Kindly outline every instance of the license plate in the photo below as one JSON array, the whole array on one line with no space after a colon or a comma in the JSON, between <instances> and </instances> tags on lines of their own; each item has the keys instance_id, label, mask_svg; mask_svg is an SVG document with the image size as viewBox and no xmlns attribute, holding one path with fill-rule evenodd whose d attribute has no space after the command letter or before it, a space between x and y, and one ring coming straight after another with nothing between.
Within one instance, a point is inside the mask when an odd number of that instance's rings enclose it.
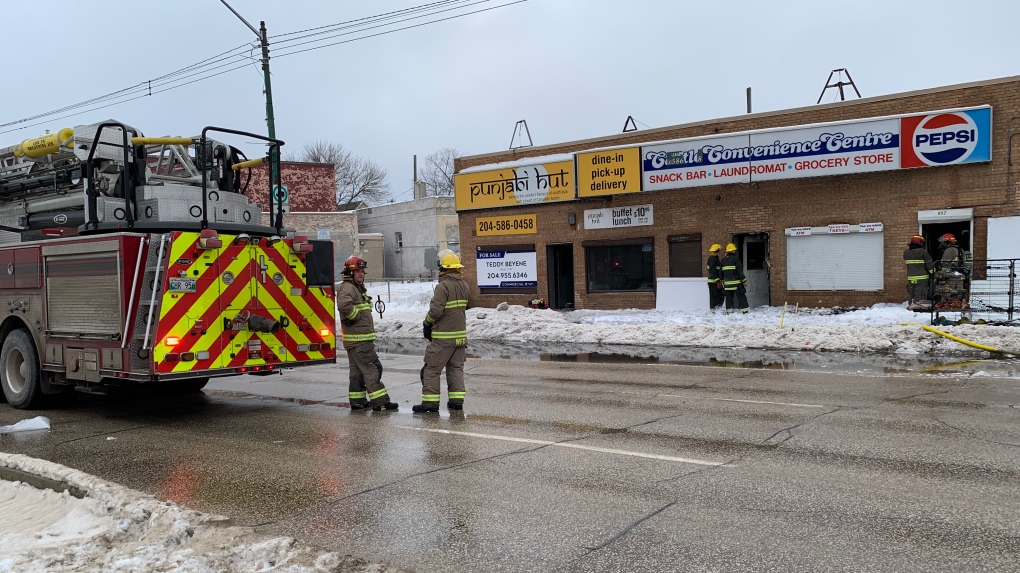
<instances>
[{"instance_id":1,"label":"license plate","mask_svg":"<svg viewBox=\"0 0 1020 573\"><path fill-rule=\"evenodd\" d=\"M197 279L193 278L189 278L171 277L169 280L169 288L170 292L181 292L192 293L197 292Z\"/></svg>"}]
</instances>

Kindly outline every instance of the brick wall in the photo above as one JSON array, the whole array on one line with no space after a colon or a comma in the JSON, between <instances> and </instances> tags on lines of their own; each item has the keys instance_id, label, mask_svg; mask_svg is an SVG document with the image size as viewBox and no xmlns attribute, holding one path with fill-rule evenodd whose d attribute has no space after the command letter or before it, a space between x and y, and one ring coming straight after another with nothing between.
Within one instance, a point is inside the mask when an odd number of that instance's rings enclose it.
<instances>
[{"instance_id":1,"label":"brick wall","mask_svg":"<svg viewBox=\"0 0 1020 573\"><path fill-rule=\"evenodd\" d=\"M334 166L330 164L295 162L281 162L281 183L288 188L290 210L300 212L322 212L337 211L334 177ZM261 204L264 211L268 211L268 164L251 170L252 175L247 194L253 202ZM241 171L242 185L247 176L245 171Z\"/></svg>"},{"instance_id":2,"label":"brick wall","mask_svg":"<svg viewBox=\"0 0 1020 573\"><path fill-rule=\"evenodd\" d=\"M702 232L704 245L729 242L735 233L769 232L771 266L770 287L772 304L799 303L804 306L855 305L904 301L905 272L901 256L909 237L918 231L918 210L974 208L974 258L985 258L987 218L1020 214L1020 167L1014 167L1007 186L1007 145L1010 119L1020 115L1020 77L945 88L717 120L537 148L457 158L457 171L474 166L614 145L635 144L740 131L929 111L988 104L993 106L992 163L693 188L590 198L571 202L460 212L459 218L465 277L473 287L477 280L473 253L478 245L536 243L539 282L537 295L482 295L472 288L471 306L493 306L505 300L513 304L526 304L532 297L548 297L546 244L573 243L575 300L576 308L654 308L655 293L586 293L583 241L629 238L654 235L656 277L669 276L667 235ZM875 292L827 291L786 291L786 227L881 221L884 225L884 290ZM590 209L653 204L655 226L591 230L583 229L583 211ZM475 217L527 213L537 214L538 234L500 237L476 237ZM568 225L569 214L574 213L578 224ZM1020 154L1020 141L1015 142L1014 151Z\"/></svg>"}]
</instances>

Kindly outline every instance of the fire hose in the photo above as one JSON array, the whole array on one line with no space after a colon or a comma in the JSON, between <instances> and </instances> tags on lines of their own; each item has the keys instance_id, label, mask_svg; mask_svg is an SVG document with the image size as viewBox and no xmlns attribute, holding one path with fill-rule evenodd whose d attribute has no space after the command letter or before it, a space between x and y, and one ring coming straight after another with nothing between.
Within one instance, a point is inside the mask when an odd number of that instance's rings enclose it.
<instances>
[{"instance_id":1,"label":"fire hose","mask_svg":"<svg viewBox=\"0 0 1020 573\"><path fill-rule=\"evenodd\" d=\"M927 325L921 325L921 328L925 330L942 336L959 343L993 353L1010 355L1015 356L1020 356L1020 351L1007 350L981 344L964 339L939 330Z\"/></svg>"}]
</instances>

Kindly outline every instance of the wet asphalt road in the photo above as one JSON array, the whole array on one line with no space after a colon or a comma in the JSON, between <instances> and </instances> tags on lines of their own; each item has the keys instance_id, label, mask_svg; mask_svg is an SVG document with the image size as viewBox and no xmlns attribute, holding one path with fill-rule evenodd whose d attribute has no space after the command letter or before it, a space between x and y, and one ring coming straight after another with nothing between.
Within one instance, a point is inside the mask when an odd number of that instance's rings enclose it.
<instances>
[{"instance_id":1,"label":"wet asphalt road","mask_svg":"<svg viewBox=\"0 0 1020 573\"><path fill-rule=\"evenodd\" d=\"M410 406L418 401L420 357L386 355L384 378L402 409L396 413L351 412L345 405L346 364L293 371L284 376L236 378L213 382L203 394L188 396L82 397L60 408L39 412L52 419L52 431L0 436L0 450L49 459L274 534L285 534L333 550L420 571L1020 571L1020 380L991 378L863 377L811 373L663 365L469 360L467 408L463 414L411 415ZM0 426L35 415L0 404Z\"/></svg>"}]
</instances>

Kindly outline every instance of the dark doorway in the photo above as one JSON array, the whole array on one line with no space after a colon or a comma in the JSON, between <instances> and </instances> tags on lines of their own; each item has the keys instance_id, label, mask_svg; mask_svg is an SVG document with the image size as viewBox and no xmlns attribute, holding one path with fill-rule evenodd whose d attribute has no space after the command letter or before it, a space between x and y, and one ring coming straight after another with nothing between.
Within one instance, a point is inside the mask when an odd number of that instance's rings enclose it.
<instances>
[{"instance_id":1,"label":"dark doorway","mask_svg":"<svg viewBox=\"0 0 1020 573\"><path fill-rule=\"evenodd\" d=\"M702 266L702 241L701 233L691 233L682 235L670 235L666 237L669 247L669 277L704 277Z\"/></svg>"},{"instance_id":2,"label":"dark doorway","mask_svg":"<svg viewBox=\"0 0 1020 573\"><path fill-rule=\"evenodd\" d=\"M971 223L970 219L965 221L930 223L922 225L922 235L925 240L925 248L934 260L940 260L941 254L939 247L938 238L947 233L954 235L960 249L966 252L972 252L972 238L970 235Z\"/></svg>"},{"instance_id":3,"label":"dark doorway","mask_svg":"<svg viewBox=\"0 0 1020 573\"><path fill-rule=\"evenodd\" d=\"M768 232L734 235L734 242L738 248L738 254L747 280L746 293L749 307L753 308L770 305L770 280L769 241Z\"/></svg>"},{"instance_id":4,"label":"dark doorway","mask_svg":"<svg viewBox=\"0 0 1020 573\"><path fill-rule=\"evenodd\" d=\"M574 309L574 279L573 248L572 244L547 245L549 296L548 307L554 309Z\"/></svg>"}]
</instances>

